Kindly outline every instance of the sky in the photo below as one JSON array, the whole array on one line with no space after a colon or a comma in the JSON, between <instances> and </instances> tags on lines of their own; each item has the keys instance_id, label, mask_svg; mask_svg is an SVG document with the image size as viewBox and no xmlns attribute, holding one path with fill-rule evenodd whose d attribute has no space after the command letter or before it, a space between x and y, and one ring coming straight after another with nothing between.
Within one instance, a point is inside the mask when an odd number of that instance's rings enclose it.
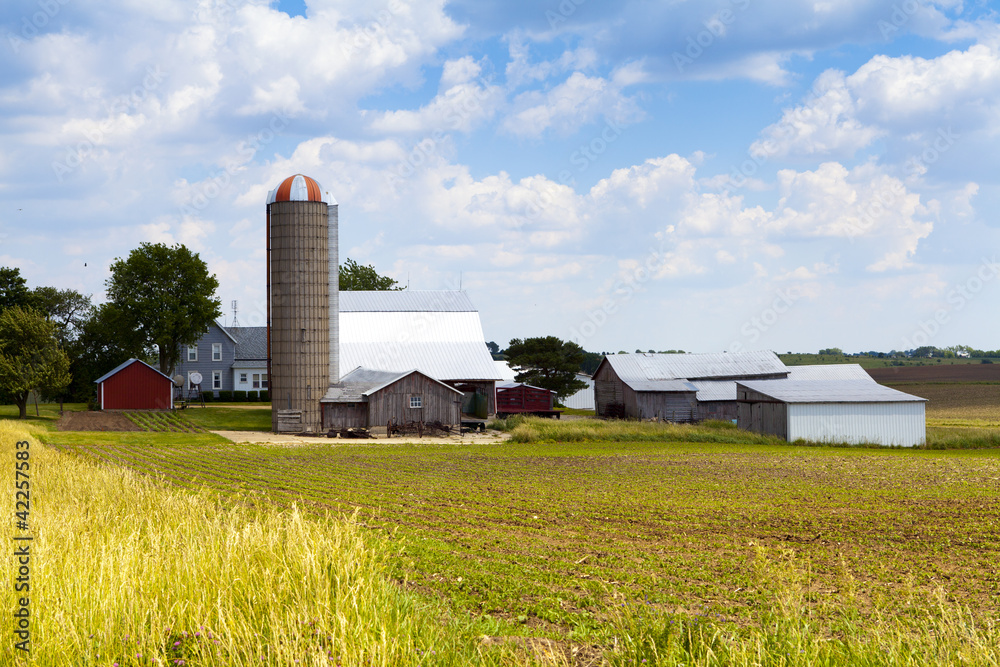
<instances>
[{"instance_id":1,"label":"sky","mask_svg":"<svg viewBox=\"0 0 1000 667\"><path fill-rule=\"evenodd\" d=\"M993 3L955 0L550 0L5 0L0 11L0 266L18 267L30 286L73 288L102 302L110 264L144 242L181 243L199 253L217 278L227 324L236 299L240 325L265 323L265 204L268 191L296 172L314 177L339 204L341 253L415 289L464 289L478 307L488 341L551 335L576 341L588 350L787 351L908 349L924 345L1000 349L1000 17Z\"/></svg>"}]
</instances>

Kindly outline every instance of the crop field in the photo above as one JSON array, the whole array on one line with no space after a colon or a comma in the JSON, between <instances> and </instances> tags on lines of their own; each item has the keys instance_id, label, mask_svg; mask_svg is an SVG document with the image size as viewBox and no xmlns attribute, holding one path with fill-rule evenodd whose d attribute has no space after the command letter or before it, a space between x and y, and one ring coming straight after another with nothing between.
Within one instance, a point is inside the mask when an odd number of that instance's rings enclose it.
<instances>
[{"instance_id":1,"label":"crop field","mask_svg":"<svg viewBox=\"0 0 1000 667\"><path fill-rule=\"evenodd\" d=\"M1000 383L989 384L983 383L904 383L888 385L898 390L928 399L926 410L929 425L974 425L1000 427Z\"/></svg>"},{"instance_id":2,"label":"crop field","mask_svg":"<svg viewBox=\"0 0 1000 667\"><path fill-rule=\"evenodd\" d=\"M983 382L1000 383L1000 363L982 364L938 364L922 366L912 366L877 368L868 369L869 374L878 382L885 384L906 383L931 383L935 382L966 383Z\"/></svg>"},{"instance_id":3,"label":"crop field","mask_svg":"<svg viewBox=\"0 0 1000 667\"><path fill-rule=\"evenodd\" d=\"M996 647L995 625L1000 617L1000 450L930 451L794 447L789 445L689 442L559 442L482 445L329 444L283 447L217 443L112 443L90 446L64 433L40 436L63 452L165 478L175 485L232 494L262 505L301 503L312 512L338 512L400 545L390 571L401 587L447 604L454 613L473 620L476 635L549 637L590 656L611 652L625 636L646 638L631 645L629 665L666 648L673 624L709 623L718 636L736 636L767 625L777 612L798 620L797 649L817 660L838 639L877 647L938 645L957 619L974 635L956 641L956 652L988 637L987 646ZM997 664L996 648L980 649L974 664ZM891 639L905 627L907 639ZM915 641L908 632L930 633Z\"/></svg>"}]
</instances>

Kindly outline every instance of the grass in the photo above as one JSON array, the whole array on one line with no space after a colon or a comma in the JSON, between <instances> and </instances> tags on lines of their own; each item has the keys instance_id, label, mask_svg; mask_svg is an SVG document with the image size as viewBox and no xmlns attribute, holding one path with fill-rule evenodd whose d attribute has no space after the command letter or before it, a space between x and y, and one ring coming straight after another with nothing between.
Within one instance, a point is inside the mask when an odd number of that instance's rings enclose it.
<instances>
[{"instance_id":1,"label":"grass","mask_svg":"<svg viewBox=\"0 0 1000 667\"><path fill-rule=\"evenodd\" d=\"M108 467L82 457L68 456L38 444L42 429L0 420L0 458L12 464L16 452L28 452L31 500L30 531L18 531L8 522L7 537L30 534L30 656L16 652L12 633L0 646L1 664L134 666L143 665L456 665L509 662L511 651L502 647L487 653L437 604L404 591L389 578L400 549L395 542L370 536L352 519L312 510L307 518L294 504L283 508L249 499L225 498L205 488L182 489L124 467ZM2 598L5 616L10 620L25 595L8 586ZM2 502L6 517L14 514L14 493L6 493ZM14 449L18 441L31 443L29 448Z\"/></svg>"},{"instance_id":2,"label":"grass","mask_svg":"<svg viewBox=\"0 0 1000 667\"><path fill-rule=\"evenodd\" d=\"M189 422L205 430L233 430L270 431L272 426L271 417L271 408L269 404L262 404L258 408L252 404L244 403L225 406L218 406L214 404L204 407L190 407L180 412ZM241 405L245 407L235 407Z\"/></svg>"},{"instance_id":3,"label":"grass","mask_svg":"<svg viewBox=\"0 0 1000 667\"><path fill-rule=\"evenodd\" d=\"M996 664L1000 659L995 623L1000 613L1000 451L945 451L809 447L767 442L727 442L744 435L727 425L668 428L658 441L626 438L644 436L626 423L592 427L590 439L486 445L334 443L287 448L244 444L114 443L86 447L60 442L58 447L76 458L110 462L167 479L198 494L204 488L285 508L300 507L309 517L356 513L358 523L397 547L385 561L386 576L471 624L455 642L476 644L475 636L552 638L564 651L549 657L603 654L614 664L871 664ZM549 428L553 420L520 420L509 428ZM52 443L60 434L41 434Z\"/></svg>"}]
</instances>

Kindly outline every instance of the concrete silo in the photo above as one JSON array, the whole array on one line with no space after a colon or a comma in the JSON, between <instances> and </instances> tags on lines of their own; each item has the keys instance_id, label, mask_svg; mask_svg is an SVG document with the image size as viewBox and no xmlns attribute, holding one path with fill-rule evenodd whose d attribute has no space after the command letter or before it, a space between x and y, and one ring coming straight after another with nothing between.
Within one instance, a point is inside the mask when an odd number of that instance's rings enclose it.
<instances>
[{"instance_id":1,"label":"concrete silo","mask_svg":"<svg viewBox=\"0 0 1000 667\"><path fill-rule=\"evenodd\" d=\"M270 193L267 203L268 345L268 366L269 390L272 403L272 427L274 431L317 432L321 430L320 400L330 385L339 379L338 356L339 311L338 306L338 205L314 179L300 174L286 179Z\"/></svg>"}]
</instances>

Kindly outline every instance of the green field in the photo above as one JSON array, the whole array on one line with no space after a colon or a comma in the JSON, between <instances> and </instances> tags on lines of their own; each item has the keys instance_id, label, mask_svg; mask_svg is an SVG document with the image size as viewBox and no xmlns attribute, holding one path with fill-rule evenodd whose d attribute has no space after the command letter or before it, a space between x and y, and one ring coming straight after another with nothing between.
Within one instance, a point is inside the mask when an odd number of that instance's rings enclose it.
<instances>
[{"instance_id":1,"label":"green field","mask_svg":"<svg viewBox=\"0 0 1000 667\"><path fill-rule=\"evenodd\" d=\"M983 360L978 358L903 358L895 359L881 358L864 355L860 356L836 355L825 355L805 353L788 353L778 355L781 361L788 366L826 364L858 364L865 368L881 368L893 366L923 366L983 364ZM987 361L1000 364L1000 360L992 359Z\"/></svg>"},{"instance_id":2,"label":"green field","mask_svg":"<svg viewBox=\"0 0 1000 667\"><path fill-rule=\"evenodd\" d=\"M672 620L709 622L719 631L736 637L766 625L778 612L811 629L796 641L842 639L869 642L889 628L932 628L957 614L983 624L1000 616L1000 450L940 452L692 442L595 442L476 445L324 444L291 448L245 445L128 443L83 447L67 434L51 433L41 436L64 452L167 477L176 485L244 495L261 502L353 515L362 525L403 545L390 570L402 587L444 602L458 615L472 619L478 635L547 637L593 652L610 651L626 625L656 646L657 629Z\"/></svg>"}]
</instances>

